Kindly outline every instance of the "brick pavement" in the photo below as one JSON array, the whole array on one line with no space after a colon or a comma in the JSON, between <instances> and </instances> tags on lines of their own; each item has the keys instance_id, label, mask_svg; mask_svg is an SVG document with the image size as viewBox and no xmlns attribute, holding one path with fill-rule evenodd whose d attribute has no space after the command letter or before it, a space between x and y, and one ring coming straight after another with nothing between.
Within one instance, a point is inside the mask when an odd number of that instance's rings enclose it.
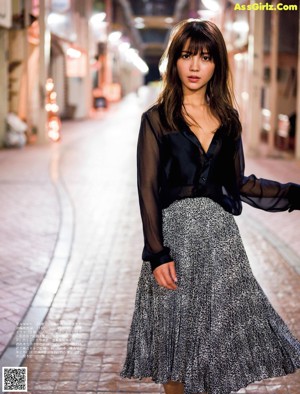
<instances>
[{"instance_id":1,"label":"brick pavement","mask_svg":"<svg viewBox=\"0 0 300 394\"><path fill-rule=\"evenodd\" d=\"M3 352L16 327L26 312L49 264L55 245L59 227L59 205L54 185L51 180L49 169L49 164L51 160L51 149L47 147L28 147L23 150L0 151L0 229L1 235L0 254L1 258L0 273L0 354Z\"/></svg>"},{"instance_id":2,"label":"brick pavement","mask_svg":"<svg viewBox=\"0 0 300 394\"><path fill-rule=\"evenodd\" d=\"M300 222L300 211L294 211L290 213L283 212L274 214L255 209L244 204L244 212L248 215L262 223L265 227L267 231L273 232L282 242L287 244L295 254L300 255L300 240L299 231L295 224ZM263 177L269 179L275 179L283 183L289 181L297 183L300 183L300 161L295 161L279 159L271 159L261 158L259 159L247 158L246 163L246 174L254 173L259 177Z\"/></svg>"},{"instance_id":3,"label":"brick pavement","mask_svg":"<svg viewBox=\"0 0 300 394\"><path fill-rule=\"evenodd\" d=\"M127 337L133 309L135 291L141 263L140 258L142 238L136 193L135 170L135 155L136 133L141 109L136 104L136 100L132 97L115 108L113 115L107 114L101 119L93 119L79 123L69 122L64 125L64 139L60 150L59 175L74 209L75 231L71 257L61 284L52 304L48 315L38 335L34 346L24 363L29 369L29 392L33 394L70 393L115 393L119 392L152 393L162 392L161 387L148 380L140 382L120 379L118 373L125 355ZM300 337L300 311L297 302L300 294L298 273L284 259L274 245L266 240L263 233L255 230L250 221L258 215L245 209L245 214L239 217L238 221L251 262L255 274L274 306L284 318L298 337ZM296 243L299 238L299 230L295 225L299 220L299 213L285 214L268 215L268 221L263 222L263 229L277 229L276 236L288 244L294 238L293 250L299 254ZM298 372L287 377L273 379L250 385L239 393L251 393L300 394L300 376ZM274 179L274 171L286 179L285 169L297 178L297 163L273 162L268 169L268 160L256 162L249 160L258 176L267 168ZM293 230L278 231L282 227L275 217L281 215L286 226ZM280 173L277 164L283 169Z\"/></svg>"}]
</instances>

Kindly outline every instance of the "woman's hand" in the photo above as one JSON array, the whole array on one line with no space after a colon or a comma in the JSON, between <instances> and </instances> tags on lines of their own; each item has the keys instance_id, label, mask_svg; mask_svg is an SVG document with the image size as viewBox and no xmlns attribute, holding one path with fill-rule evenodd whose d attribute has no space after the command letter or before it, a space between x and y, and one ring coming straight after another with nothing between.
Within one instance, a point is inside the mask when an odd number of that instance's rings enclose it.
<instances>
[{"instance_id":1,"label":"woman's hand","mask_svg":"<svg viewBox=\"0 0 300 394\"><path fill-rule=\"evenodd\" d=\"M170 261L172 262L165 263L157 267L153 272L153 274L159 286L164 287L171 290L175 290L178 286L174 283L178 281L177 280L174 261Z\"/></svg>"}]
</instances>

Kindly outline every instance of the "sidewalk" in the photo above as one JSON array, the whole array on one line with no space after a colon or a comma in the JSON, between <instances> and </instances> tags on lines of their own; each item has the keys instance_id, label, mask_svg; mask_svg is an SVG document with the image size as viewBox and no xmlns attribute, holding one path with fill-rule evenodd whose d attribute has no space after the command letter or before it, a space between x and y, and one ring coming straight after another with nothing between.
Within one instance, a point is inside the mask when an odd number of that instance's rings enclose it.
<instances>
[{"instance_id":1,"label":"sidewalk","mask_svg":"<svg viewBox=\"0 0 300 394\"><path fill-rule=\"evenodd\" d=\"M94 393L161 393L163 389L150 381L139 382L119 379L119 373L125 354L127 337L133 309L136 285L141 265L142 236L136 191L135 168L135 149L141 109L135 97L130 97L101 118L63 124L63 143L49 147L29 147L21 151L0 151L0 177L2 210L0 223L5 239L1 246L1 303L0 328L2 350L7 345L20 321L31 305L32 314L27 315L27 324L34 326L46 317L33 348L23 364L28 367L29 392L33 394ZM245 206L243 215L237 218L255 275L275 308L290 326L296 336L300 337L299 281L300 267L300 212L269 214ZM247 174L253 172L260 177L300 183L299 162L264 159L257 160L247 159ZM300 373L251 385L240 393L300 394ZM11 355L15 348L10 345Z\"/></svg>"},{"instance_id":2,"label":"sidewalk","mask_svg":"<svg viewBox=\"0 0 300 394\"><path fill-rule=\"evenodd\" d=\"M298 257L298 272L300 275L300 239L299 235L300 211L294 211L290 213L283 212L274 214L255 209L244 203L244 213L259 222L260 226L262 226L268 231L274 234L280 241L288 246ZM283 183L290 182L300 183L300 161L292 161L280 159L258 159L246 158L246 175L250 175L252 173L256 174L257 177L276 180Z\"/></svg>"},{"instance_id":3,"label":"sidewalk","mask_svg":"<svg viewBox=\"0 0 300 394\"><path fill-rule=\"evenodd\" d=\"M0 355L11 338L16 327L26 312L38 287L42 280L51 259L59 231L60 221L60 208L55 187L51 180L51 172L49 167L51 160L51 147L27 147L22 150L0 150L0 202L1 206L0 219L1 242L0 247L1 262L0 269Z\"/></svg>"}]
</instances>

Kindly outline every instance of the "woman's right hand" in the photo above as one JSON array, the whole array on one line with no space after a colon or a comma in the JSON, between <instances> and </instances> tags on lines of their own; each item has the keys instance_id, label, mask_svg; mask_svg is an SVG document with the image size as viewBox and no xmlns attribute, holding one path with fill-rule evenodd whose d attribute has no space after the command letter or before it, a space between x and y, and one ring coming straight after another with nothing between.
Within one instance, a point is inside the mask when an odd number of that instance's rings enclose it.
<instances>
[{"instance_id":1,"label":"woman's right hand","mask_svg":"<svg viewBox=\"0 0 300 394\"><path fill-rule=\"evenodd\" d=\"M161 265L154 269L153 274L159 286L164 287L171 290L175 290L178 286L176 284L177 280L174 261L170 261L172 262L165 263Z\"/></svg>"}]
</instances>

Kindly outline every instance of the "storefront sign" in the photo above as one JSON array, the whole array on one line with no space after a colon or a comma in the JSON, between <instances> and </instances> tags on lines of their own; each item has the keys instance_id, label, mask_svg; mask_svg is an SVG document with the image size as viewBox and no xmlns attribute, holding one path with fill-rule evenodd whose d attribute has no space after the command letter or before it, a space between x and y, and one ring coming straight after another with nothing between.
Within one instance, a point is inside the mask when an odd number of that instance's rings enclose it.
<instances>
[{"instance_id":1,"label":"storefront sign","mask_svg":"<svg viewBox=\"0 0 300 394\"><path fill-rule=\"evenodd\" d=\"M12 4L11 0L0 0L0 26L4 27L9 28L12 26Z\"/></svg>"}]
</instances>

